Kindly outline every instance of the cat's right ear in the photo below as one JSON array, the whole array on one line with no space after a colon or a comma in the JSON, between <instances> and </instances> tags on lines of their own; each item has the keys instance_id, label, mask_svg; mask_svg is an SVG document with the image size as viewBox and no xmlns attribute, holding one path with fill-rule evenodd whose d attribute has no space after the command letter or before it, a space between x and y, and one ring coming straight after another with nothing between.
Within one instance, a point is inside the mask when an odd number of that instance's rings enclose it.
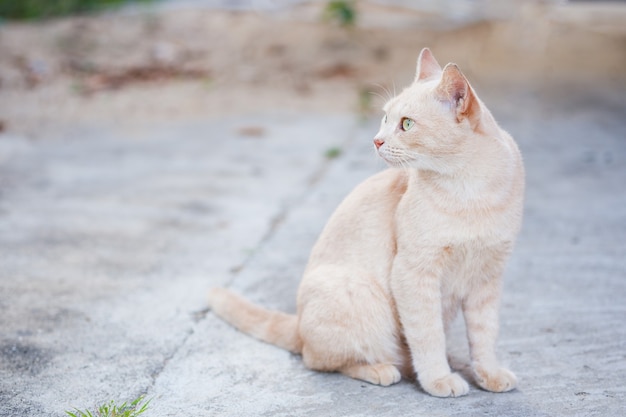
<instances>
[{"instance_id":1,"label":"cat's right ear","mask_svg":"<svg viewBox=\"0 0 626 417\"><path fill-rule=\"evenodd\" d=\"M441 74L442 70L441 66L439 64L434 57L429 48L423 48L418 58L417 63L417 67L416 74L414 82L419 82L419 81L433 77L433 76Z\"/></svg>"},{"instance_id":2,"label":"cat's right ear","mask_svg":"<svg viewBox=\"0 0 626 417\"><path fill-rule=\"evenodd\" d=\"M436 94L442 102L446 102L455 113L458 121L467 118L471 126L475 130L480 122L481 114L481 108L474 92L466 78L456 64L450 63L444 68L440 83L436 90Z\"/></svg>"}]
</instances>

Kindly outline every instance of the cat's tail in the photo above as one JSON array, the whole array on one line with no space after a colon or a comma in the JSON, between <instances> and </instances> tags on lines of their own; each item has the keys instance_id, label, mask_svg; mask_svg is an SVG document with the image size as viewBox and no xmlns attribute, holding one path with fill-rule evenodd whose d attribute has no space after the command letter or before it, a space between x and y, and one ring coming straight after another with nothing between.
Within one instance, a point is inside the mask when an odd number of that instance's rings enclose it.
<instances>
[{"instance_id":1,"label":"cat's tail","mask_svg":"<svg viewBox=\"0 0 626 417\"><path fill-rule=\"evenodd\" d=\"M298 331L298 320L296 315L291 315L277 311L272 311L256 305L231 291L223 288L214 288L209 291L209 306L214 313L241 331L250 335L260 340L277 346L295 353L301 353L302 344Z\"/></svg>"}]
</instances>

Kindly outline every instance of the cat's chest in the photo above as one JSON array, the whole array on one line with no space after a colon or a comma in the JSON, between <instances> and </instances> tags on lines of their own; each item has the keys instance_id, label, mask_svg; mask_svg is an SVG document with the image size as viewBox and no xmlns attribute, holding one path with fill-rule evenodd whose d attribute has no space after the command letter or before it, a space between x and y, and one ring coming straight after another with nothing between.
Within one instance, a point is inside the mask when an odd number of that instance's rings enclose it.
<instances>
[{"instance_id":1,"label":"cat's chest","mask_svg":"<svg viewBox=\"0 0 626 417\"><path fill-rule=\"evenodd\" d=\"M470 242L481 242L480 245L491 245L503 241L514 240L519 228L520 218L518 212L513 205L489 206L450 203L445 200L435 198L425 193L419 195L409 196L399 203L396 219L398 240L400 244L409 244L433 246L466 245L471 246Z\"/></svg>"}]
</instances>

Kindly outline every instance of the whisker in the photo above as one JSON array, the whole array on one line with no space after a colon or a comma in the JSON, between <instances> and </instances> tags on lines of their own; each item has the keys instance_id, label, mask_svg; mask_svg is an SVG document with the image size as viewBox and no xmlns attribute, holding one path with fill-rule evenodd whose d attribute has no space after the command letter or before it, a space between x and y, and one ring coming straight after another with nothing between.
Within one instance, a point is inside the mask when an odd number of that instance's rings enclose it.
<instances>
[{"instance_id":1,"label":"whisker","mask_svg":"<svg viewBox=\"0 0 626 417\"><path fill-rule=\"evenodd\" d=\"M387 101L388 101L393 98L393 97L389 89L383 85L379 83L371 83L372 85L381 89L387 96L388 97L384 100Z\"/></svg>"},{"instance_id":2,"label":"whisker","mask_svg":"<svg viewBox=\"0 0 626 417\"><path fill-rule=\"evenodd\" d=\"M419 154L407 149L392 147L388 147L388 159L390 163L398 165L402 168L406 170L410 170L412 165L410 164L413 162L419 157Z\"/></svg>"},{"instance_id":3,"label":"whisker","mask_svg":"<svg viewBox=\"0 0 626 417\"><path fill-rule=\"evenodd\" d=\"M382 95L376 92L372 91L370 91L369 94L376 96L380 98L384 101L388 101L389 100Z\"/></svg>"}]
</instances>

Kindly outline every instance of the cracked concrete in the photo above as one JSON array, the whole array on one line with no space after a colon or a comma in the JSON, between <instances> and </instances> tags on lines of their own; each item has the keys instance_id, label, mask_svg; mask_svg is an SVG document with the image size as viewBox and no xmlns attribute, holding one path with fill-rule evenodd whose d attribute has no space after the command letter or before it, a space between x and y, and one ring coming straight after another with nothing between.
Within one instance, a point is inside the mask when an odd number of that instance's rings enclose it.
<instances>
[{"instance_id":1,"label":"cracked concrete","mask_svg":"<svg viewBox=\"0 0 626 417\"><path fill-rule=\"evenodd\" d=\"M37 141L12 133L0 134L0 417L61 416L74 407L91 409L110 400L127 401L145 393L152 401L147 416L614 416L624 416L626 399L626 305L626 91L623 80L620 15L597 22L585 7L573 14L550 15L570 22L549 27L527 15L521 32L493 31L487 40L507 48L518 39L510 33L525 33L526 53L484 55L467 67L477 91L499 121L518 141L527 165L527 193L524 227L506 273L498 356L519 376L519 389L507 394L491 394L473 386L467 398L434 399L408 381L384 389L334 374L315 373L304 368L300 357L244 336L213 316L206 308L205 295L209 286L227 286L268 307L294 312L296 289L310 249L333 209L358 182L385 167L374 153L371 141L378 123L341 112L333 116L312 111L266 111L191 122L157 106L137 106L147 115L143 124L109 124L94 116L115 108L113 119L125 117L129 107L115 107L124 92L109 96L103 108L65 94L64 100L35 95L15 105L21 90L3 89L6 118L17 120L47 102L56 122L64 113L58 109L65 100L86 111L72 113L72 129L48 130L37 121ZM459 321L449 342L453 361L468 378L468 355L463 326ZM492 77L481 70L500 65L518 75L530 71L535 58L544 77ZM198 100L197 86L168 86L185 102ZM266 108L282 101L271 88L255 100ZM329 105L339 87L340 81L326 93L302 96ZM412 72L399 48L389 71ZM140 101L170 104L169 97L134 92ZM589 32L570 31L575 17L587 15ZM223 92L253 95L246 85L226 84ZM548 32L554 41L540 54L534 48ZM471 49L461 42L455 53L460 60ZM339 158L328 159L328 149L340 148ZM399 31L389 40L414 39ZM393 28L403 20L381 20ZM457 47L458 36L449 35L448 43ZM442 40L438 49L453 55ZM562 58L547 62L544 54ZM248 103L246 95L232 103ZM244 8L255 2L236 2Z\"/></svg>"},{"instance_id":2,"label":"cracked concrete","mask_svg":"<svg viewBox=\"0 0 626 417\"><path fill-rule=\"evenodd\" d=\"M626 369L626 306L626 193L626 91L622 85L502 86L483 82L478 91L503 126L517 138L525 158L528 185L524 228L506 273L499 355L519 375L519 389L507 394L490 394L473 387L467 398L433 399L407 381L385 389L335 375L307 371L299 357L242 335L207 312L204 297L209 286L226 285L269 307L294 312L297 284L314 240L337 203L362 179L383 168L370 143L378 121L357 119L352 115L298 115L278 113L129 130L121 127L74 132L37 142L6 134L0 139L0 416L60 416L73 407L88 408L112 399L130 400L142 393L153 399L148 416L202 415L211 416L433 416L501 415L514 416L618 416L624 414ZM451 339L451 352L461 365L468 363L461 322ZM262 127L262 137L241 136L242 126ZM324 152L337 146L343 150L339 157L328 161Z\"/></svg>"}]
</instances>

